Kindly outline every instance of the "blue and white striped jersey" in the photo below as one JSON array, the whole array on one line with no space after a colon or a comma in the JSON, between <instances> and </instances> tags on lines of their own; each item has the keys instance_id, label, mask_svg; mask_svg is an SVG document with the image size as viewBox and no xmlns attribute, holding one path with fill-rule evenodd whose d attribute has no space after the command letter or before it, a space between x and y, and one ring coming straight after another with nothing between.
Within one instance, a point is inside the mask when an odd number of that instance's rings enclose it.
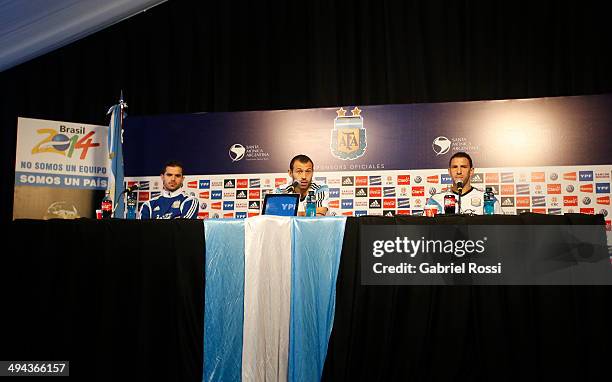
<instances>
[{"instance_id":1,"label":"blue and white striped jersey","mask_svg":"<svg viewBox=\"0 0 612 382\"><path fill-rule=\"evenodd\" d=\"M180 189L173 192L163 190L161 194L144 203L141 208L139 216L140 219L175 219L179 218L192 219L197 219L199 206L199 201L195 198Z\"/></svg>"}]
</instances>

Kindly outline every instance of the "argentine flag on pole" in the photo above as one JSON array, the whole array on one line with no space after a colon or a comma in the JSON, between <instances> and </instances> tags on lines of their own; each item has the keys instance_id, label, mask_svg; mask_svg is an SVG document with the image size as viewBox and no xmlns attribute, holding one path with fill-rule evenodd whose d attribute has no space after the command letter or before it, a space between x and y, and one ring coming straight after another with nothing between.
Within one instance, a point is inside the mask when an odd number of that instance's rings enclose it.
<instances>
[{"instance_id":1,"label":"argentine flag on pole","mask_svg":"<svg viewBox=\"0 0 612 382\"><path fill-rule=\"evenodd\" d=\"M123 100L123 96L121 91L120 102L110 108L106 115L111 114L108 135L108 140L107 144L109 152L108 156L110 163L110 170L108 182L108 190L110 190L110 196L114 203L114 208L113 217L124 218L124 203L123 198L116 199L122 193L124 186L124 172L122 147L123 139L123 120L126 116L127 105Z\"/></svg>"}]
</instances>

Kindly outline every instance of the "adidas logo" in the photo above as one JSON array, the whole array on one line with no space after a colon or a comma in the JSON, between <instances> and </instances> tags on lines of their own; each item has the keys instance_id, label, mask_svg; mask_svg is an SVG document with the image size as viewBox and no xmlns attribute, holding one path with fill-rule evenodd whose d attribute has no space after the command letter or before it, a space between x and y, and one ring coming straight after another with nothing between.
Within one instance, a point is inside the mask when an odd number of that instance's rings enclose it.
<instances>
[{"instance_id":1,"label":"adidas logo","mask_svg":"<svg viewBox=\"0 0 612 382\"><path fill-rule=\"evenodd\" d=\"M482 183L482 178L481 174L477 173L472 178L471 182L476 183Z\"/></svg>"},{"instance_id":2,"label":"adidas logo","mask_svg":"<svg viewBox=\"0 0 612 382\"><path fill-rule=\"evenodd\" d=\"M259 204L255 202L252 202L249 206L250 209L257 209L259 208Z\"/></svg>"},{"instance_id":3,"label":"adidas logo","mask_svg":"<svg viewBox=\"0 0 612 382\"><path fill-rule=\"evenodd\" d=\"M359 189L359 191L357 191L356 196L367 196L367 195L364 189Z\"/></svg>"},{"instance_id":4,"label":"adidas logo","mask_svg":"<svg viewBox=\"0 0 612 382\"><path fill-rule=\"evenodd\" d=\"M376 200L375 200L371 202L370 205L371 208L378 208L380 207L380 203Z\"/></svg>"},{"instance_id":5,"label":"adidas logo","mask_svg":"<svg viewBox=\"0 0 612 382\"><path fill-rule=\"evenodd\" d=\"M514 205L511 199L505 199L503 203L503 206L510 207Z\"/></svg>"},{"instance_id":6,"label":"adidas logo","mask_svg":"<svg viewBox=\"0 0 612 382\"><path fill-rule=\"evenodd\" d=\"M352 179L347 177L347 178L344 179L342 183L344 185L353 185L353 183Z\"/></svg>"}]
</instances>

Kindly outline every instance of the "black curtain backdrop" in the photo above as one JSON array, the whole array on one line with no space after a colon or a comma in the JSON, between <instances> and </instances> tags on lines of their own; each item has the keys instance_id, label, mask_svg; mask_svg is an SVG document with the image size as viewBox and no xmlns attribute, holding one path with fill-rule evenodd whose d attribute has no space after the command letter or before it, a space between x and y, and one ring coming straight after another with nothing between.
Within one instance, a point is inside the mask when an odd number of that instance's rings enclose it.
<instances>
[{"instance_id":1,"label":"black curtain backdrop","mask_svg":"<svg viewBox=\"0 0 612 382\"><path fill-rule=\"evenodd\" d=\"M17 116L101 124L107 124L106 110L117 101L122 89L131 115L321 107L400 103L457 101L612 93L612 38L608 14L602 10L602 2L576 1L568 3L553 1L351 1L347 0L295 1L170 1L54 52L0 73L1 170L8 177L0 189L0 216L3 221L12 219L16 125Z\"/></svg>"}]
</instances>

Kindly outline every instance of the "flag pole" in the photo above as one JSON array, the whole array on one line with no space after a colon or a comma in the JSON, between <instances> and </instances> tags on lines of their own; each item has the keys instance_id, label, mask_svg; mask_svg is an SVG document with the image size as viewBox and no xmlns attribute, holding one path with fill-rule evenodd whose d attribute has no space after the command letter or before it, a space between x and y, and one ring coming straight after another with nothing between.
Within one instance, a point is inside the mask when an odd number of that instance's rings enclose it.
<instances>
[{"instance_id":1,"label":"flag pole","mask_svg":"<svg viewBox=\"0 0 612 382\"><path fill-rule=\"evenodd\" d=\"M127 106L123 99L123 93L121 89L120 99L118 103L110 108L107 114L111 114L109 126L108 141L108 146L110 165L110 172L108 188L110 192L111 197L114 202L113 211L113 217L118 218L123 218L124 211L123 200L123 181L124 177L122 145L123 141L123 120L126 116L125 110Z\"/></svg>"}]
</instances>

